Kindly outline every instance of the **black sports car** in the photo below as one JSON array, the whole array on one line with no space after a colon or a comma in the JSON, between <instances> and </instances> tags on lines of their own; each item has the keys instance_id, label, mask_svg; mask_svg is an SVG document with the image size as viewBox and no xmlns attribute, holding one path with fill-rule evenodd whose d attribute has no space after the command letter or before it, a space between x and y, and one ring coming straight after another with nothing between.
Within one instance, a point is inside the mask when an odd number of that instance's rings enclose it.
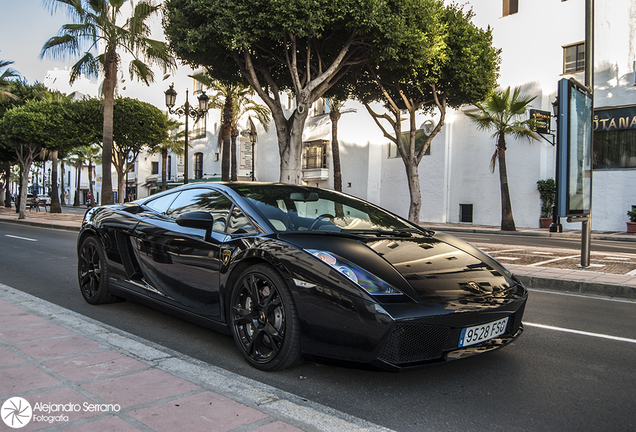
<instances>
[{"instance_id":1,"label":"black sports car","mask_svg":"<svg viewBox=\"0 0 636 432\"><path fill-rule=\"evenodd\" d=\"M135 298L165 307L183 317L231 334L246 360L263 371L291 367L307 355L367 363L394 370L455 359L499 348L516 339L523 331L521 322L528 291L512 274L486 254L467 243L449 235L428 231L365 201L334 191L294 185L254 183L201 183L187 185L123 205L100 206L87 211L78 240L78 277L82 295L91 304L112 302L124 298Z\"/></svg>"}]
</instances>

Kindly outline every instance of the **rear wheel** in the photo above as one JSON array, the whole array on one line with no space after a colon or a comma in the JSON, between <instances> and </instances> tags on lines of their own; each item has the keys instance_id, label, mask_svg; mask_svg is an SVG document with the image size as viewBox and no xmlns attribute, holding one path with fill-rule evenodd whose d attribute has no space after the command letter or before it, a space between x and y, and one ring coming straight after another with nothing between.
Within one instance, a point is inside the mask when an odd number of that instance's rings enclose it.
<instances>
[{"instance_id":1,"label":"rear wheel","mask_svg":"<svg viewBox=\"0 0 636 432\"><path fill-rule=\"evenodd\" d=\"M114 302L119 300L119 298L110 294L108 284L108 273L104 256L101 244L96 237L91 236L84 239L80 247L78 255L78 279L81 292L85 300L91 304L101 304Z\"/></svg>"},{"instance_id":2,"label":"rear wheel","mask_svg":"<svg viewBox=\"0 0 636 432\"><path fill-rule=\"evenodd\" d=\"M268 265L260 264L249 268L242 273L232 291L230 324L234 339L244 357L256 368L267 371L285 369L299 362L300 358L300 332L296 310L288 287L280 275Z\"/></svg>"}]
</instances>

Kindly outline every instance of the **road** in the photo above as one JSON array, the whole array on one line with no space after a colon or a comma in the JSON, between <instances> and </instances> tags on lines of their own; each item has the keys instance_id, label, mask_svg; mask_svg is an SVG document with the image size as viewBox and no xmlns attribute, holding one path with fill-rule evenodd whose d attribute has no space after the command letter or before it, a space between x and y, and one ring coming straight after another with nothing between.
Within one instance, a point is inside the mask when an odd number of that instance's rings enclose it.
<instances>
[{"instance_id":1,"label":"road","mask_svg":"<svg viewBox=\"0 0 636 432\"><path fill-rule=\"evenodd\" d=\"M349 365L310 361L293 369L276 373L264 373L247 366L235 347L231 338L183 321L131 301L97 307L86 304L79 293L76 280L75 233L0 222L0 282L190 356L398 431L517 431L553 430L566 431L595 430L627 431L636 429L636 412L633 408L636 383L636 303L632 302L532 290L525 314L526 331L519 340L502 350L446 364L398 374L359 369Z\"/></svg>"}]
</instances>

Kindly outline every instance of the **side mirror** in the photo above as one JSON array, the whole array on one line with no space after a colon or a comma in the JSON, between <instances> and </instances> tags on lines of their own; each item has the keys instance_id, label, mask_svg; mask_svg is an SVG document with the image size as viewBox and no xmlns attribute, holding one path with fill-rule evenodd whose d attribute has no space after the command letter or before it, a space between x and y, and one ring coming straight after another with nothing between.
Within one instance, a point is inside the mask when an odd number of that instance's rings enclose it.
<instances>
[{"instance_id":1,"label":"side mirror","mask_svg":"<svg viewBox=\"0 0 636 432\"><path fill-rule=\"evenodd\" d=\"M210 213L201 211L195 211L191 212L187 212L180 215L176 218L176 222L179 226L198 229L202 229L206 231L205 237L206 241L210 235L214 221L213 217Z\"/></svg>"}]
</instances>

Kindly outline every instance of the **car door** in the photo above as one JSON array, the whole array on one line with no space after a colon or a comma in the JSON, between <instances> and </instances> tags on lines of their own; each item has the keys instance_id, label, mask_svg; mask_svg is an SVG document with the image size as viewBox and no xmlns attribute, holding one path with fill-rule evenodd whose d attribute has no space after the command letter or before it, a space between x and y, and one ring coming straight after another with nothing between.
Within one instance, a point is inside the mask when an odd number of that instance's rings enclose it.
<instances>
[{"instance_id":1,"label":"car door","mask_svg":"<svg viewBox=\"0 0 636 432\"><path fill-rule=\"evenodd\" d=\"M150 285L148 295L153 298L210 318L219 318L219 271L221 267L221 248L227 237L225 229L232 204L228 198L216 191L206 188L194 188L181 191L165 212L149 214L142 217L134 232L138 245L138 257L146 281ZM203 211L211 213L214 218L214 225L210 235L206 238L206 230L179 226L175 219L181 214L193 211Z\"/></svg>"}]
</instances>

